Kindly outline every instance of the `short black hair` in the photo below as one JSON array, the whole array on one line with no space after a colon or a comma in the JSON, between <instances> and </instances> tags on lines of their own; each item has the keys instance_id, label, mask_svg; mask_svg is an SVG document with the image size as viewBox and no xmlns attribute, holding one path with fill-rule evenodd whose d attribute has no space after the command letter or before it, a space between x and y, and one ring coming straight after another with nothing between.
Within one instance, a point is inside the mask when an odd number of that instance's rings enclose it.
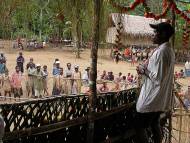
<instances>
[{"instance_id":1,"label":"short black hair","mask_svg":"<svg viewBox=\"0 0 190 143\"><path fill-rule=\"evenodd\" d=\"M150 27L154 29L158 32L160 33L164 33L167 39L169 40L171 36L175 33L175 29L174 28L170 23L166 22L162 22L158 24L150 24Z\"/></svg>"}]
</instances>

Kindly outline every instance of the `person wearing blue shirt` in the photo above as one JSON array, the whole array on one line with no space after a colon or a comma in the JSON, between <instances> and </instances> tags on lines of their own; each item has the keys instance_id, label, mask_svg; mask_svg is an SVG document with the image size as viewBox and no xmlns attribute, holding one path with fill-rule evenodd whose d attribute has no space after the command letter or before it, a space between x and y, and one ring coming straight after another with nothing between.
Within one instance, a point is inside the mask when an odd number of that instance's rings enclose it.
<instances>
[{"instance_id":1,"label":"person wearing blue shirt","mask_svg":"<svg viewBox=\"0 0 190 143\"><path fill-rule=\"evenodd\" d=\"M54 64L53 67L53 73L52 71L53 77L53 88L52 95L56 95L57 94L56 85L56 77L60 75L60 61L56 59Z\"/></svg>"},{"instance_id":2,"label":"person wearing blue shirt","mask_svg":"<svg viewBox=\"0 0 190 143\"><path fill-rule=\"evenodd\" d=\"M53 76L59 75L60 73L60 61L55 61L54 65L53 66L53 73L52 71Z\"/></svg>"}]
</instances>

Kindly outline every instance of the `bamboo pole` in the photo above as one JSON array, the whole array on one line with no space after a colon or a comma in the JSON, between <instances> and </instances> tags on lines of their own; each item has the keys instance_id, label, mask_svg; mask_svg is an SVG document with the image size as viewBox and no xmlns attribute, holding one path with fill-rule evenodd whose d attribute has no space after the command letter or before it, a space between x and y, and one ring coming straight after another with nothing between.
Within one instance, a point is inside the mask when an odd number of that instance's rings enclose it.
<instances>
[{"instance_id":1,"label":"bamboo pole","mask_svg":"<svg viewBox=\"0 0 190 143\"><path fill-rule=\"evenodd\" d=\"M91 62L90 79L90 89L91 93L89 97L89 113L88 128L87 143L93 143L94 141L94 122L92 118L93 118L93 113L95 112L96 102L97 95L96 88L97 70L97 56L99 44L99 40L100 36L99 34L100 30L100 16L101 4L101 0L94 0L94 14L93 21L94 19L93 32L93 40L91 52Z\"/></svg>"},{"instance_id":2,"label":"bamboo pole","mask_svg":"<svg viewBox=\"0 0 190 143\"><path fill-rule=\"evenodd\" d=\"M182 131L182 116L180 116L179 119L180 120L179 123L179 140L178 138L179 142L180 143L181 143L181 138L182 134L181 129ZM180 110L181 108L180 113L181 115L182 113L182 105L180 105Z\"/></svg>"}]
</instances>

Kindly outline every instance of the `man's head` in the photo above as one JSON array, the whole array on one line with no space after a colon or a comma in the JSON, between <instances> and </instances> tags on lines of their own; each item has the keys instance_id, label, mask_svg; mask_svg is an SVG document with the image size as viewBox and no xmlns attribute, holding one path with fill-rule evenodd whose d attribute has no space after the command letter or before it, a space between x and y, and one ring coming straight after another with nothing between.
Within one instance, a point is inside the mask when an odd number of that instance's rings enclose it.
<instances>
[{"instance_id":1,"label":"man's head","mask_svg":"<svg viewBox=\"0 0 190 143\"><path fill-rule=\"evenodd\" d=\"M57 68L61 67L60 66L60 61L56 61L55 63Z\"/></svg>"},{"instance_id":2,"label":"man's head","mask_svg":"<svg viewBox=\"0 0 190 143\"><path fill-rule=\"evenodd\" d=\"M173 27L171 26L172 25L166 22L162 22L158 24L150 24L150 27L154 29L154 32L155 34L153 38L153 43L155 44L159 44L159 45L165 42L168 42L171 37L174 33L175 31Z\"/></svg>"},{"instance_id":3,"label":"man's head","mask_svg":"<svg viewBox=\"0 0 190 143\"><path fill-rule=\"evenodd\" d=\"M88 67L84 70L88 72L90 71L90 67Z\"/></svg>"},{"instance_id":4,"label":"man's head","mask_svg":"<svg viewBox=\"0 0 190 143\"><path fill-rule=\"evenodd\" d=\"M16 66L15 69L18 74L20 70L19 66Z\"/></svg>"},{"instance_id":5,"label":"man's head","mask_svg":"<svg viewBox=\"0 0 190 143\"><path fill-rule=\"evenodd\" d=\"M74 65L76 66L74 67L76 72L78 72L79 66L78 65Z\"/></svg>"},{"instance_id":6,"label":"man's head","mask_svg":"<svg viewBox=\"0 0 190 143\"><path fill-rule=\"evenodd\" d=\"M30 58L30 62L33 63L33 58Z\"/></svg>"},{"instance_id":7,"label":"man's head","mask_svg":"<svg viewBox=\"0 0 190 143\"><path fill-rule=\"evenodd\" d=\"M47 71L47 65L44 65L43 68L44 71Z\"/></svg>"},{"instance_id":8,"label":"man's head","mask_svg":"<svg viewBox=\"0 0 190 143\"><path fill-rule=\"evenodd\" d=\"M121 71L120 73L119 71L119 78L122 74Z\"/></svg>"},{"instance_id":9,"label":"man's head","mask_svg":"<svg viewBox=\"0 0 190 143\"><path fill-rule=\"evenodd\" d=\"M71 63L67 63L67 67L70 71L71 67Z\"/></svg>"},{"instance_id":10,"label":"man's head","mask_svg":"<svg viewBox=\"0 0 190 143\"><path fill-rule=\"evenodd\" d=\"M22 52L19 52L19 56L22 56Z\"/></svg>"},{"instance_id":11,"label":"man's head","mask_svg":"<svg viewBox=\"0 0 190 143\"><path fill-rule=\"evenodd\" d=\"M58 69L60 70L60 75L63 75L63 68Z\"/></svg>"},{"instance_id":12,"label":"man's head","mask_svg":"<svg viewBox=\"0 0 190 143\"><path fill-rule=\"evenodd\" d=\"M36 64L36 68L38 72L40 71L41 67L41 65L40 64Z\"/></svg>"}]
</instances>

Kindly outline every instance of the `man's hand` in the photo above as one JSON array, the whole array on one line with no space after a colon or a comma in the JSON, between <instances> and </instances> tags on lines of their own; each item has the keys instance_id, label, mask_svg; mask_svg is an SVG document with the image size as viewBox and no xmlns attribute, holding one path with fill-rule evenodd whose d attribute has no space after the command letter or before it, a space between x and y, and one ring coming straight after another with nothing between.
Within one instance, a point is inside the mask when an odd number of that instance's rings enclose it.
<instances>
[{"instance_id":1,"label":"man's hand","mask_svg":"<svg viewBox=\"0 0 190 143\"><path fill-rule=\"evenodd\" d=\"M145 69L144 65L139 65L139 67L138 65L136 69L138 74L144 74L145 73Z\"/></svg>"}]
</instances>

